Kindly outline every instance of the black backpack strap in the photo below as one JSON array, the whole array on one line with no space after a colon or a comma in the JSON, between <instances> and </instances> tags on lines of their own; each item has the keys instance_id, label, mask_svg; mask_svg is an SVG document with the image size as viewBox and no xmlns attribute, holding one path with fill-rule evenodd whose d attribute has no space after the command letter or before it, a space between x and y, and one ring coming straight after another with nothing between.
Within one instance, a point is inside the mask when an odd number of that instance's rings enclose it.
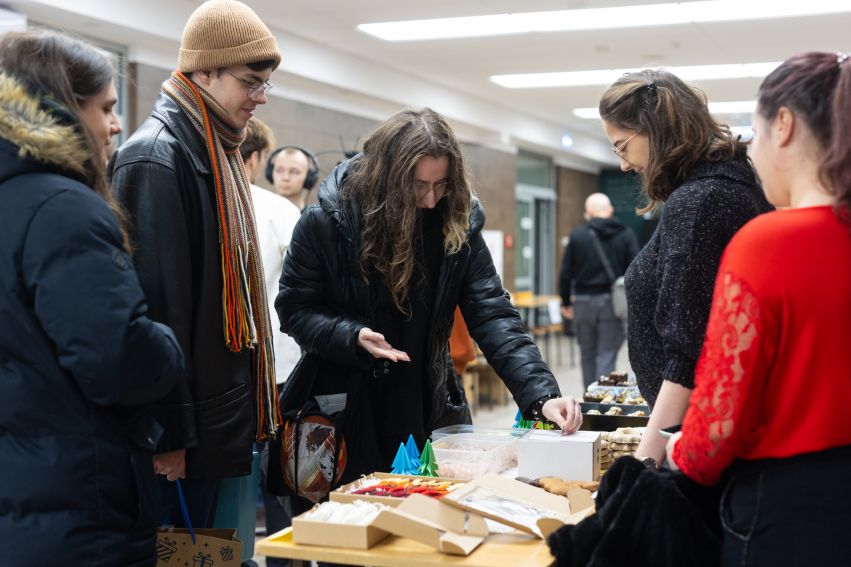
<instances>
[{"instance_id":1,"label":"black backpack strap","mask_svg":"<svg viewBox=\"0 0 851 567\"><path fill-rule=\"evenodd\" d=\"M615 274L609 259L602 247L601 243L597 234L594 228L588 227L589 233L592 240L611 284L613 284L617 278Z\"/></svg>"}]
</instances>

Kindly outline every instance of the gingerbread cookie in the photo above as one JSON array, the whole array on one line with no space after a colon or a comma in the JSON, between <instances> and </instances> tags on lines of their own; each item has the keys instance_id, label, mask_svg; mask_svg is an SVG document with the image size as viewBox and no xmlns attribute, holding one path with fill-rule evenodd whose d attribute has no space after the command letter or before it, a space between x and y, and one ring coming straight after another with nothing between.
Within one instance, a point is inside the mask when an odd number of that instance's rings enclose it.
<instances>
[{"instance_id":1,"label":"gingerbread cookie","mask_svg":"<svg viewBox=\"0 0 851 567\"><path fill-rule=\"evenodd\" d=\"M568 491L579 488L592 491L597 490L599 484L595 482L579 481L568 481L555 477L545 477L537 479L537 483L548 492L559 495L567 496Z\"/></svg>"},{"instance_id":2,"label":"gingerbread cookie","mask_svg":"<svg viewBox=\"0 0 851 567\"><path fill-rule=\"evenodd\" d=\"M638 443L641 441L642 436L642 432L638 429L626 427L627 428L619 428L615 431L609 434L608 439L611 442L623 444Z\"/></svg>"}]
</instances>

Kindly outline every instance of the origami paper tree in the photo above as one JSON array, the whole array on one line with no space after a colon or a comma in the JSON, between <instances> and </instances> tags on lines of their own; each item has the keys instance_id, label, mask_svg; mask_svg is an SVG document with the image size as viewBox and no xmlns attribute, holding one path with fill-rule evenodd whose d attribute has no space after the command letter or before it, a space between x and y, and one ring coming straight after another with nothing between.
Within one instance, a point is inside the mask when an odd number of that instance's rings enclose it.
<instances>
[{"instance_id":1,"label":"origami paper tree","mask_svg":"<svg viewBox=\"0 0 851 567\"><path fill-rule=\"evenodd\" d=\"M515 417L515 422L512 428L525 429L531 429L534 422L530 420L524 419L520 410L518 409L517 413Z\"/></svg>"},{"instance_id":2,"label":"origami paper tree","mask_svg":"<svg viewBox=\"0 0 851 567\"><path fill-rule=\"evenodd\" d=\"M556 428L552 424L545 422L529 420L522 417L520 410L517 411L513 428L522 429L536 429L551 430Z\"/></svg>"},{"instance_id":3,"label":"origami paper tree","mask_svg":"<svg viewBox=\"0 0 851 567\"><path fill-rule=\"evenodd\" d=\"M408 471L410 467L410 460L404 444L400 443L400 446L391 466L391 473L403 475L410 474Z\"/></svg>"},{"instance_id":4,"label":"origami paper tree","mask_svg":"<svg viewBox=\"0 0 851 567\"><path fill-rule=\"evenodd\" d=\"M431 440L426 440L422 453L419 459L419 463L418 474L422 476L428 476L435 477L439 476L438 468L430 441Z\"/></svg>"},{"instance_id":5,"label":"origami paper tree","mask_svg":"<svg viewBox=\"0 0 851 567\"><path fill-rule=\"evenodd\" d=\"M418 463L420 458L420 452L411 433L408 438L406 445L406 450L410 458Z\"/></svg>"}]
</instances>

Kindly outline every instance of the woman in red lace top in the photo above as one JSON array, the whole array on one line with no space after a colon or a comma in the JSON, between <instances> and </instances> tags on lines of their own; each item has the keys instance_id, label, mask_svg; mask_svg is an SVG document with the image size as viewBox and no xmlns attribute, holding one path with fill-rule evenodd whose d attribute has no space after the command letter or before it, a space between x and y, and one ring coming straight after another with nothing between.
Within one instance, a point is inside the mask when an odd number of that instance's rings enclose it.
<instances>
[{"instance_id":1,"label":"woman in red lace top","mask_svg":"<svg viewBox=\"0 0 851 567\"><path fill-rule=\"evenodd\" d=\"M851 363L849 359L851 310L851 65L846 54L810 53L789 59L767 77L759 90L751 156L770 202L782 210L760 216L746 225L730 242L719 269L703 351L696 370L696 385L681 431L668 442L668 464L705 486L727 481L720 507L725 531L723 563L741 565L798 565L848 561L851 539L844 533L851 524L851 499L846 495L851 474L851 424L846 413L851 394Z\"/></svg>"}]
</instances>

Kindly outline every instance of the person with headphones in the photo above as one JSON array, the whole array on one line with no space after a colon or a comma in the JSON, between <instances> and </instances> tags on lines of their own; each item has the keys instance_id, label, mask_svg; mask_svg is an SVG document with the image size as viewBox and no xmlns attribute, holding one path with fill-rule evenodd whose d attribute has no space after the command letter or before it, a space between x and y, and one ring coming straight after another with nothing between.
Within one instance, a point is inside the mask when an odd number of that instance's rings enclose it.
<instances>
[{"instance_id":1,"label":"person with headphones","mask_svg":"<svg viewBox=\"0 0 851 567\"><path fill-rule=\"evenodd\" d=\"M319 176L319 164L315 154L308 149L297 145L283 145L270 154L266 164L265 177L273 186L276 193L290 200L301 212L306 206L307 193L315 186Z\"/></svg>"}]
</instances>

